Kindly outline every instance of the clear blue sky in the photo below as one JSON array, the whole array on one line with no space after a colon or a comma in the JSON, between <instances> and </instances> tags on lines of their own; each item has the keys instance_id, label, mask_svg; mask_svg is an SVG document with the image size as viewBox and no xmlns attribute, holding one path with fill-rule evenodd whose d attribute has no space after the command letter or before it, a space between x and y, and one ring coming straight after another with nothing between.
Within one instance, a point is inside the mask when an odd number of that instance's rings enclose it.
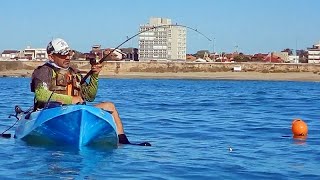
<instances>
[{"instance_id":1,"label":"clear blue sky","mask_svg":"<svg viewBox=\"0 0 320 180\"><path fill-rule=\"evenodd\" d=\"M0 51L7 49L23 49L29 45L35 48L46 47L47 43L54 37L64 38L72 48L84 52L88 52L93 44L100 44L104 47L115 47L124 41L127 36L132 36L138 32L140 24L146 24L150 17L157 17L170 18L173 22L194 28L213 39L215 43L209 41L199 34L191 30L187 30L187 53L194 53L198 50L206 49L212 51L214 46L217 52L233 52L237 45L240 52L249 53L280 51L286 48L296 49L305 49L320 41L320 17L319 12L320 0L113 0L92 0L88 1L66 0L51 0L47 1L31 0L7 0L0 3ZM124 47L138 47L137 38L121 46Z\"/></svg>"}]
</instances>

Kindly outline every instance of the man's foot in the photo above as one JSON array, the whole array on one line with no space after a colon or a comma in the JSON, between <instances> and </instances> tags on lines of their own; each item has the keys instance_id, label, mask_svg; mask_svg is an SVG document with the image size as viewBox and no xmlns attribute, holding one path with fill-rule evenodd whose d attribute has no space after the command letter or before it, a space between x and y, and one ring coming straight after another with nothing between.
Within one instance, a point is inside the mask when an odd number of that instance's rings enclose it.
<instances>
[{"instance_id":1,"label":"man's foot","mask_svg":"<svg viewBox=\"0 0 320 180\"><path fill-rule=\"evenodd\" d=\"M119 134L118 137L120 145L121 144L131 144L125 134Z\"/></svg>"},{"instance_id":2,"label":"man's foot","mask_svg":"<svg viewBox=\"0 0 320 180\"><path fill-rule=\"evenodd\" d=\"M143 142L136 145L143 146L150 146L152 145L148 142Z\"/></svg>"}]
</instances>

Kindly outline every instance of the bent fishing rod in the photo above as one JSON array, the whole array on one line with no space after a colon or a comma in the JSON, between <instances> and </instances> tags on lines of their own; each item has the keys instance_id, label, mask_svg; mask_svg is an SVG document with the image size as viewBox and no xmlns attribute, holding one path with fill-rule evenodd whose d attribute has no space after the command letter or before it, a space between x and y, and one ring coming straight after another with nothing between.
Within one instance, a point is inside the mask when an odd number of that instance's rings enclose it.
<instances>
[{"instance_id":1,"label":"bent fishing rod","mask_svg":"<svg viewBox=\"0 0 320 180\"><path fill-rule=\"evenodd\" d=\"M176 27L174 26L183 27L192 30L198 33L207 39L207 40L212 41L212 40L202 33L196 29L193 28L185 25L174 24L172 25L167 25L153 26L149 28L145 29L147 30L140 31L136 34L132 36L127 38L125 41L120 44L115 48L110 51L107 55L101 58L97 64L100 64L106 61L107 57L110 56L110 55L124 44L137 36L145 32L151 31L151 30L159 28L168 27ZM81 80L80 84L83 84L90 75L92 75L93 71L91 69Z\"/></svg>"}]
</instances>

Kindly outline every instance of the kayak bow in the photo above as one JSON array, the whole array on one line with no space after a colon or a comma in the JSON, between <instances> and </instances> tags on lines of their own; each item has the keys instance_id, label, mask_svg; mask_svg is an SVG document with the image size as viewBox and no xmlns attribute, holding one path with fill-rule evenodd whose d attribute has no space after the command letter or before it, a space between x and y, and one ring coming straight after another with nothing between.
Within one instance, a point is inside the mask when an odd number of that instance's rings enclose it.
<instances>
[{"instance_id":1,"label":"kayak bow","mask_svg":"<svg viewBox=\"0 0 320 180\"><path fill-rule=\"evenodd\" d=\"M79 147L83 146L99 144L117 145L118 141L118 137L116 131L116 126L113 118L110 113L99 108L85 105L68 105L66 106L60 106L33 112L24 116L20 121L15 132L15 138L23 140L29 143L34 143L41 144L45 143L54 144L61 144L75 146Z\"/></svg>"}]
</instances>

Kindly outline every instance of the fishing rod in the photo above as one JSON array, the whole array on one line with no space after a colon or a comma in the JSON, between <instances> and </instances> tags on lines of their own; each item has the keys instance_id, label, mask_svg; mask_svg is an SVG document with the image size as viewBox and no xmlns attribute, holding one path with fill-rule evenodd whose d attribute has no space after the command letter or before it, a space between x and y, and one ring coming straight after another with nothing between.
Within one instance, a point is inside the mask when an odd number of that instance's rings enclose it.
<instances>
[{"instance_id":1,"label":"fishing rod","mask_svg":"<svg viewBox=\"0 0 320 180\"><path fill-rule=\"evenodd\" d=\"M167 25L153 26L149 28L145 29L147 30L140 31L136 34L130 37L127 37L127 39L116 47L117 48L112 49L108 54L99 60L100 61L96 63L99 64L100 64L104 62L107 58L110 55L124 44L137 36L145 32L151 31L151 30L159 28L170 27L176 27L174 26L183 27L192 30L198 33L207 39L207 40L212 41L212 40L202 33L196 29L193 28L185 25L174 24L172 25ZM92 75L93 71L91 70L81 79L80 84L83 84L90 75Z\"/></svg>"}]
</instances>

